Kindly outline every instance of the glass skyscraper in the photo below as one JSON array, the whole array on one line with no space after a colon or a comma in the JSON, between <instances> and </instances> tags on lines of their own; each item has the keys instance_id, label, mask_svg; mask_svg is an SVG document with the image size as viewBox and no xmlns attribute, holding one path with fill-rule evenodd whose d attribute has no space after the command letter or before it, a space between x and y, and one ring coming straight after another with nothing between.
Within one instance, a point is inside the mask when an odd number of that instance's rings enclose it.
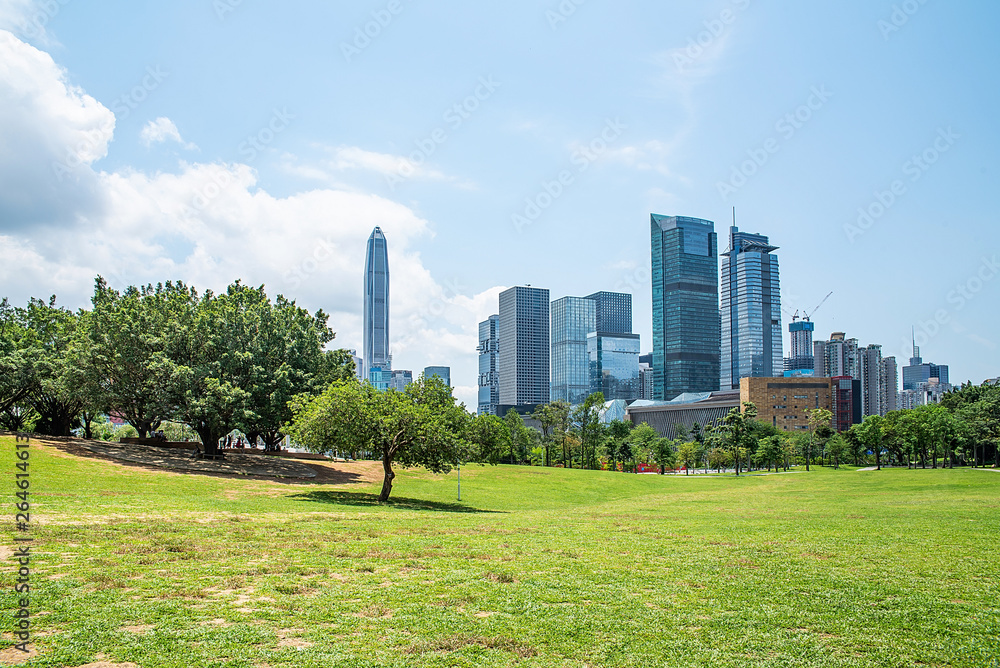
<instances>
[{"instance_id":1,"label":"glass skyscraper","mask_svg":"<svg viewBox=\"0 0 1000 668\"><path fill-rule=\"evenodd\" d=\"M611 333L592 332L587 337L587 348L589 360L590 392L603 392L605 400L622 399L628 401L639 398L641 391L639 376L640 338L638 334L626 333L615 334Z\"/></svg>"},{"instance_id":2,"label":"glass skyscraper","mask_svg":"<svg viewBox=\"0 0 1000 668\"><path fill-rule=\"evenodd\" d=\"M370 377L373 368L381 372L391 368L389 345L389 274L386 239L380 228L376 226L367 243L364 283L363 348L362 354L364 367L363 378L377 382ZM378 385L382 384L382 379L379 375Z\"/></svg>"},{"instance_id":3,"label":"glass skyscraper","mask_svg":"<svg viewBox=\"0 0 1000 668\"><path fill-rule=\"evenodd\" d=\"M429 366L424 368L423 375L425 379L427 379L437 376L443 381L446 386L451 387L450 367L446 366Z\"/></svg>"},{"instance_id":4,"label":"glass skyscraper","mask_svg":"<svg viewBox=\"0 0 1000 668\"><path fill-rule=\"evenodd\" d=\"M608 292L602 291L587 296L586 298L595 301L595 329L590 330L601 333L614 334L632 334L632 295L627 293Z\"/></svg>"},{"instance_id":5,"label":"glass skyscraper","mask_svg":"<svg viewBox=\"0 0 1000 668\"><path fill-rule=\"evenodd\" d=\"M596 313L597 303L591 298L565 297L551 303L551 401L565 401L575 405L582 402L591 392L588 349L588 335L595 331Z\"/></svg>"},{"instance_id":6,"label":"glass skyscraper","mask_svg":"<svg viewBox=\"0 0 1000 668\"><path fill-rule=\"evenodd\" d=\"M778 247L771 246L767 236L741 232L734 225L730 230L729 249L722 254L721 269L721 389L739 389L741 377L777 377L783 375L782 342L778 258L773 253Z\"/></svg>"},{"instance_id":7,"label":"glass skyscraper","mask_svg":"<svg viewBox=\"0 0 1000 668\"><path fill-rule=\"evenodd\" d=\"M717 238L711 221L685 217L670 217L651 214L654 399L670 400L685 392L706 392L719 390L720 368L720 333Z\"/></svg>"},{"instance_id":8,"label":"glass skyscraper","mask_svg":"<svg viewBox=\"0 0 1000 668\"><path fill-rule=\"evenodd\" d=\"M499 315L491 315L488 320L479 323L479 345L477 349L479 356L478 395L478 414L498 414L499 394Z\"/></svg>"},{"instance_id":9,"label":"glass skyscraper","mask_svg":"<svg viewBox=\"0 0 1000 668\"><path fill-rule=\"evenodd\" d=\"M502 292L499 297L499 331L500 347L499 386L501 406L530 406L549 402L550 392L550 315L549 290L527 286L517 286Z\"/></svg>"}]
</instances>

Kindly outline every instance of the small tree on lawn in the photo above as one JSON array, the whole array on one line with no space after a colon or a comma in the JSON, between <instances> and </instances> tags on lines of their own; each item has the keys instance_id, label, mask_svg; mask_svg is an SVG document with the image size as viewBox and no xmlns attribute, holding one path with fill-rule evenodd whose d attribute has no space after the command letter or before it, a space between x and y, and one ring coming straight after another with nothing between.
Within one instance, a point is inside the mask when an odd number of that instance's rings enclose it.
<instances>
[{"instance_id":1,"label":"small tree on lawn","mask_svg":"<svg viewBox=\"0 0 1000 668\"><path fill-rule=\"evenodd\" d=\"M685 475L689 475L690 468L694 465L697 460L698 450L698 443L689 441L683 443L678 446L676 455L678 460L685 466Z\"/></svg>"},{"instance_id":2,"label":"small tree on lawn","mask_svg":"<svg viewBox=\"0 0 1000 668\"><path fill-rule=\"evenodd\" d=\"M806 470L809 471L813 451L814 441L817 436L823 439L823 435L830 431L830 425L833 417L830 410L820 408L814 409L806 410L810 432L810 439L806 444L806 450L805 454L806 464ZM822 429L822 434L818 432Z\"/></svg>"},{"instance_id":3,"label":"small tree on lawn","mask_svg":"<svg viewBox=\"0 0 1000 668\"><path fill-rule=\"evenodd\" d=\"M405 467L421 466L435 473L448 473L454 465L468 460L470 449L466 439L469 417L462 405L456 405L450 390L439 377L418 378L401 393L393 389L378 391L370 384L351 381L332 384L322 395L315 398L301 396L292 401L293 419L288 431L292 438L314 452L323 452L335 449L349 450L352 443L360 443L370 450L381 454L384 476L379 502L389 499L395 477L393 463Z\"/></svg>"},{"instance_id":4,"label":"small tree on lawn","mask_svg":"<svg viewBox=\"0 0 1000 668\"><path fill-rule=\"evenodd\" d=\"M825 449L827 456L831 458L835 469L839 469L840 460L846 456L850 451L850 444L842 434L836 433L826 442Z\"/></svg>"}]
</instances>

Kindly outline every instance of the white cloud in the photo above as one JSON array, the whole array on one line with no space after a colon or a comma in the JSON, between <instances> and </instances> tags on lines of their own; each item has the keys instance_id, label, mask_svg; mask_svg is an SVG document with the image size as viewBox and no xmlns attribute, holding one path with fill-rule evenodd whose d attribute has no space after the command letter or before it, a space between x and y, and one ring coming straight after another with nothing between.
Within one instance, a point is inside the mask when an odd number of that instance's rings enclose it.
<instances>
[{"instance_id":1,"label":"white cloud","mask_svg":"<svg viewBox=\"0 0 1000 668\"><path fill-rule=\"evenodd\" d=\"M424 265L415 245L432 237L428 222L400 203L367 193L325 187L278 198L258 186L256 171L246 164L180 163L175 173L148 174L130 169L108 173L94 170L92 163L105 154L114 128L114 114L66 82L66 74L45 54L0 31L0 99L20 101L0 109L0 146L16 143L17 151L0 153L0 281L14 302L55 293L67 307L87 306L96 274L104 275L115 287L180 278L202 289L220 290L238 277L248 284L266 284L270 295L281 293L311 309L324 308L337 335L334 346L361 348L361 303L365 244L373 226L383 227L389 242L391 277L391 342L397 367L419 371L431 364L451 364L458 397L471 407L475 405L477 323L495 311L498 288L470 296L460 282L441 284ZM51 163L68 149L80 155L62 182L53 177ZM365 152L342 151L338 159L374 166L383 165ZM156 125L163 136L176 140L168 124ZM53 200L55 204L37 205L38 198ZM53 225L62 225L58 234L50 233Z\"/></svg>"},{"instance_id":2,"label":"white cloud","mask_svg":"<svg viewBox=\"0 0 1000 668\"><path fill-rule=\"evenodd\" d=\"M103 205L95 174L90 165L105 156L115 127L115 115L92 97L70 83L67 73L46 53L21 41L10 32L0 30L0 101L0 130L3 149L0 153L0 232L13 228L40 224L63 225L97 213Z\"/></svg>"},{"instance_id":3,"label":"white cloud","mask_svg":"<svg viewBox=\"0 0 1000 668\"><path fill-rule=\"evenodd\" d=\"M182 138L177 127L173 121L166 117L158 117L157 119L148 122L141 131L140 138L143 144L148 147L154 144L172 141L179 143L187 150L197 150L198 147L194 144L185 142Z\"/></svg>"},{"instance_id":4,"label":"white cloud","mask_svg":"<svg viewBox=\"0 0 1000 668\"><path fill-rule=\"evenodd\" d=\"M329 157L318 160L315 164L302 165L297 163L294 157L286 154L284 168L290 173L331 185L341 185L339 174L350 172L371 172L383 177L388 185L394 189L395 185L410 180L438 181L451 184L464 189L474 189L475 185L467 180L448 175L430 166L419 151L409 157L371 151L354 146L339 146L337 147L320 147Z\"/></svg>"}]
</instances>

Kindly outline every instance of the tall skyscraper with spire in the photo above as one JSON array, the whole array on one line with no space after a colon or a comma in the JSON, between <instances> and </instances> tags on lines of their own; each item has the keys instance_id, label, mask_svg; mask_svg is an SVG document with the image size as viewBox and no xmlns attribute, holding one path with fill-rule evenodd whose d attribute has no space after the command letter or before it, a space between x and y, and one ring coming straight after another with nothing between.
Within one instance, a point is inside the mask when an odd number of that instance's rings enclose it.
<instances>
[{"instance_id":1,"label":"tall skyscraper with spire","mask_svg":"<svg viewBox=\"0 0 1000 668\"><path fill-rule=\"evenodd\" d=\"M736 226L731 226L728 251L722 253L721 290L721 388L725 390L740 388L740 378L782 376L783 370L779 272L777 256L773 253L778 248L771 245L767 236L740 232Z\"/></svg>"},{"instance_id":2,"label":"tall skyscraper with spire","mask_svg":"<svg viewBox=\"0 0 1000 668\"><path fill-rule=\"evenodd\" d=\"M364 283L363 350L364 377L379 386L382 379L372 379L372 370L376 368L379 372L388 371L391 367L389 343L389 272L386 239L380 227L375 227L367 243Z\"/></svg>"}]
</instances>

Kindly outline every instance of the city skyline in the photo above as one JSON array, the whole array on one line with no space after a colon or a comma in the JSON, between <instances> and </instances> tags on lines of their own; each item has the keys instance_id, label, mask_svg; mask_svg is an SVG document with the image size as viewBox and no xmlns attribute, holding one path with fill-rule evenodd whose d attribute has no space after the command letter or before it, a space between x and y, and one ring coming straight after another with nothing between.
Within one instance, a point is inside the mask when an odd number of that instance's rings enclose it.
<instances>
[{"instance_id":1,"label":"city skyline","mask_svg":"<svg viewBox=\"0 0 1000 668\"><path fill-rule=\"evenodd\" d=\"M725 222L737 207L741 229L760 230L781 246L782 304L793 311L811 308L835 291L814 321L824 334L842 330L879 345L902 366L911 356L910 325L928 358L948 362L954 383L1000 376L997 298L1000 231L993 223L1000 135L992 117L1000 93L994 68L1000 49L988 29L1000 20L1000 6L980 1L953 6L924 3L900 25L893 24L893 2L852 2L784 8L751 2L677 3L621 9L587 3L566 17L551 7L515 0L502 8L447 2L406 8L358 54L343 50L382 7L303 2L292 11L280 6L182 1L168 6L110 2L96 6L23 0L0 6L0 99L19 101L0 107L0 233L0 279L12 304L55 294L69 309L87 306L97 274L117 288L176 279L219 292L237 278L330 314L335 347L363 350L363 252L373 226L386 231L393 274L391 348L398 368L450 364L456 394L468 407L477 404L477 324L495 313L498 294L514 284L545 285L554 296L624 291L633 294L635 330L648 353L653 335L647 217L653 211Z\"/></svg>"}]
</instances>

